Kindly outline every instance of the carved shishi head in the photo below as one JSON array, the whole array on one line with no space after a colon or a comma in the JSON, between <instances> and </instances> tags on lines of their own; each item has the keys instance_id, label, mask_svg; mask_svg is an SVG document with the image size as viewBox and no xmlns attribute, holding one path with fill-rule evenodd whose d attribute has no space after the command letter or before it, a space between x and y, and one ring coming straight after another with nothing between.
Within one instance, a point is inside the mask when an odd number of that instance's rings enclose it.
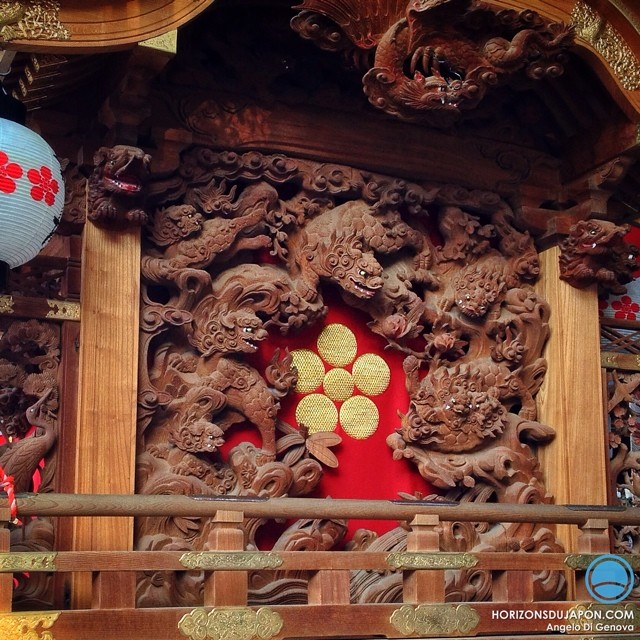
<instances>
[{"instance_id":1,"label":"carved shishi head","mask_svg":"<svg viewBox=\"0 0 640 640\"><path fill-rule=\"evenodd\" d=\"M268 337L268 332L264 329L262 320L250 308L230 309L227 304L218 302L213 296L207 296L194 312L194 319L192 325L192 333L189 337L189 341L204 356L227 353L255 353L258 349L258 343Z\"/></svg>"},{"instance_id":2,"label":"carved shishi head","mask_svg":"<svg viewBox=\"0 0 640 640\"><path fill-rule=\"evenodd\" d=\"M345 291L359 298L370 299L381 289L384 283L382 276L383 271L382 267L376 259L372 252L363 252L362 243L355 232L341 233L334 231L329 238L315 240L304 248L302 259L302 271L307 273L311 272L317 277L324 277L338 285Z\"/></svg>"},{"instance_id":3,"label":"carved shishi head","mask_svg":"<svg viewBox=\"0 0 640 640\"><path fill-rule=\"evenodd\" d=\"M125 196L136 196L141 193L149 175L151 161L151 157L139 148L126 145L117 145L111 148L102 147L96 152L94 163L101 173L102 186L106 191Z\"/></svg>"},{"instance_id":4,"label":"carved shishi head","mask_svg":"<svg viewBox=\"0 0 640 640\"><path fill-rule=\"evenodd\" d=\"M150 174L151 156L138 148L125 145L117 145L110 148L102 147L94 155L94 170L89 181L89 197L88 218L94 222L104 224L131 224L140 225L146 222L148 216L142 206L146 190L145 186Z\"/></svg>"},{"instance_id":5,"label":"carved shishi head","mask_svg":"<svg viewBox=\"0 0 640 640\"><path fill-rule=\"evenodd\" d=\"M201 213L196 210L193 206L186 204L179 204L160 209L155 213L151 235L154 243L158 246L166 246L192 236L202 230L204 219Z\"/></svg>"},{"instance_id":6,"label":"carved shishi head","mask_svg":"<svg viewBox=\"0 0 640 640\"><path fill-rule=\"evenodd\" d=\"M629 230L629 225L617 225L611 221L591 219L579 221L571 229L568 237L561 243L560 268L560 277L575 287L582 288L595 284L614 293L625 293L624 285L632 279L632 272L637 266L638 250L623 239Z\"/></svg>"},{"instance_id":7,"label":"carved shishi head","mask_svg":"<svg viewBox=\"0 0 640 640\"><path fill-rule=\"evenodd\" d=\"M481 264L471 265L462 270L459 276L455 277L454 284L453 301L462 313L471 319L478 319L486 316L492 306L498 299L505 289L505 282L501 272L491 268L493 263Z\"/></svg>"},{"instance_id":8,"label":"carved shishi head","mask_svg":"<svg viewBox=\"0 0 640 640\"><path fill-rule=\"evenodd\" d=\"M494 439L502 433L506 425L507 411L500 400L501 391L498 387L490 384L491 377L483 367L472 364L464 364L452 368L440 367L429 373L421 382L416 393L412 394L408 413L403 418L400 434L407 443L415 443L436 451L454 453L473 450L481 446L485 441Z\"/></svg>"}]
</instances>

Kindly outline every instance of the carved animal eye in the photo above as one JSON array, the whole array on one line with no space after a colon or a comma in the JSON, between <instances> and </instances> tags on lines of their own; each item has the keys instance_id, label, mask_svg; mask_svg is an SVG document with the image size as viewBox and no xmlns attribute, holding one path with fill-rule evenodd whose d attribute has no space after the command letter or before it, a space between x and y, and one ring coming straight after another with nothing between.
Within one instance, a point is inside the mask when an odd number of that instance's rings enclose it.
<instances>
[{"instance_id":1,"label":"carved animal eye","mask_svg":"<svg viewBox=\"0 0 640 640\"><path fill-rule=\"evenodd\" d=\"M359 272L359 275L363 277L367 275L367 272L366 271L361 269Z\"/></svg>"},{"instance_id":2,"label":"carved animal eye","mask_svg":"<svg viewBox=\"0 0 640 640\"><path fill-rule=\"evenodd\" d=\"M470 294L466 294L465 298L468 302L471 299L471 295Z\"/></svg>"},{"instance_id":3,"label":"carved animal eye","mask_svg":"<svg viewBox=\"0 0 640 640\"><path fill-rule=\"evenodd\" d=\"M253 328L249 327L244 327L243 330L246 333L253 333Z\"/></svg>"},{"instance_id":4,"label":"carved animal eye","mask_svg":"<svg viewBox=\"0 0 640 640\"><path fill-rule=\"evenodd\" d=\"M597 232L596 229L592 229L588 232L592 235L596 235Z\"/></svg>"}]
</instances>

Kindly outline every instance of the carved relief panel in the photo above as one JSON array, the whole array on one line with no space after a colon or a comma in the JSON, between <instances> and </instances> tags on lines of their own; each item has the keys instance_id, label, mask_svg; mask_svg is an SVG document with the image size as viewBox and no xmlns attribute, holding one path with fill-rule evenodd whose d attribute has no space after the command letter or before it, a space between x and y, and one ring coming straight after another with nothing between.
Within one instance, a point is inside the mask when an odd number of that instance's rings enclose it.
<instances>
[{"instance_id":1,"label":"carved relief panel","mask_svg":"<svg viewBox=\"0 0 640 640\"><path fill-rule=\"evenodd\" d=\"M548 333L548 307L531 286L539 274L538 258L530 236L514 227L512 210L497 194L443 184L415 183L344 166L252 152L241 154L196 145L183 153L176 172L149 185L150 218L146 226L142 263L143 284L139 416L138 492L224 496L305 496L316 490L325 468L340 465L340 435L316 430L301 421L289 425L280 416L282 403L299 393L300 372L286 338L299 337L325 321L331 297L337 293L345 306L365 315L367 329L383 339L386 349L404 356L405 394L395 399L401 418L385 427L393 460L407 459L424 481L425 493L435 487L446 499L536 503L549 502L533 449L552 439L553 429L536 421L535 397L547 367L541 353ZM493 549L503 551L561 550L551 530L538 525L489 526L454 523L444 532L447 550ZM202 549L208 535L208 523L188 519L146 520L137 523L137 546L141 549ZM139 604L150 606L162 602L190 605L198 601L203 576L191 573L180 576L148 575L140 581ZM295 524L276 540L277 548L331 548L345 541L346 523L317 522ZM283 575L270 582L257 572L252 581L255 601L304 601L305 578ZM491 595L491 575L481 572L474 577L458 572L448 578L449 599L485 599ZM354 600L392 599L400 583L394 576L353 576ZM349 542L350 547L402 548L407 536L402 528L379 537L362 531ZM556 597L563 589L563 577L544 573L536 577L536 596L545 599ZM284 344L264 366L254 356L272 335ZM246 546L256 548L264 521L245 522ZM237 439L237 432L248 427L257 438Z\"/></svg>"}]
</instances>

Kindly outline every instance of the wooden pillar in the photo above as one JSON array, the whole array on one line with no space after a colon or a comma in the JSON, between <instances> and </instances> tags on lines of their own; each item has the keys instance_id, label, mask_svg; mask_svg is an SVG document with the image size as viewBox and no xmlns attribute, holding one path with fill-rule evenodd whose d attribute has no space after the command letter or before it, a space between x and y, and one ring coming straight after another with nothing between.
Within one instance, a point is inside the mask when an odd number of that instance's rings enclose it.
<instances>
[{"instance_id":1,"label":"wooden pillar","mask_svg":"<svg viewBox=\"0 0 640 640\"><path fill-rule=\"evenodd\" d=\"M607 478L603 393L600 364L600 345L597 292L595 285L585 289L577 289L559 279L559 247L552 247L540 255L542 271L538 290L551 306L550 335L545 354L548 362L548 370L538 397L538 420L553 427L557 434L551 443L540 448L539 454L545 485L553 495L557 504L607 504ZM577 528L566 525L558 527L558 534L568 552L577 550Z\"/></svg>"},{"instance_id":2,"label":"wooden pillar","mask_svg":"<svg viewBox=\"0 0 640 640\"><path fill-rule=\"evenodd\" d=\"M105 229L88 222L84 231L82 271L78 416L76 442L75 493L133 494L136 433L140 280L140 228L119 230ZM131 550L133 543L133 520L129 518L78 518L74 524L74 550ZM101 606L108 606L103 595L110 590L107 580L118 578L111 590L117 595L117 606L133 600L134 577L123 581L124 575L105 574L97 579L102 594L94 601L91 591L91 576L80 576L74 581L73 606L81 608L98 601Z\"/></svg>"},{"instance_id":3,"label":"wooden pillar","mask_svg":"<svg viewBox=\"0 0 640 640\"><path fill-rule=\"evenodd\" d=\"M246 606L248 591L248 575L246 571L228 571L220 570L205 574L204 595L204 606ZM242 528L243 516L242 512L218 511L213 520L212 528L207 539L206 550L211 551L244 551L244 532Z\"/></svg>"},{"instance_id":4,"label":"wooden pillar","mask_svg":"<svg viewBox=\"0 0 640 640\"><path fill-rule=\"evenodd\" d=\"M404 571L403 588L403 602L412 604L433 603L443 603L445 599L445 572L442 570ZM440 518L436 515L425 515L417 514L410 524L411 529L407 536L407 552L440 552Z\"/></svg>"}]
</instances>

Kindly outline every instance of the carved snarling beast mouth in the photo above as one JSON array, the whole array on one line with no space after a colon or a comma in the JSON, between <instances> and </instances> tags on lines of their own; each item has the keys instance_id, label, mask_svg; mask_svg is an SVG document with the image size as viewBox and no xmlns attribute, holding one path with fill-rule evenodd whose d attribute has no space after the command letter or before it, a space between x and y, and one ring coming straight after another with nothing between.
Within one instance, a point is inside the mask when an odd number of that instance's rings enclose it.
<instances>
[{"instance_id":1,"label":"carved snarling beast mouth","mask_svg":"<svg viewBox=\"0 0 640 640\"><path fill-rule=\"evenodd\" d=\"M126 193L137 193L142 190L142 186L136 177L128 175L118 176L119 177L104 176L104 180L105 186L109 188L113 191L118 191Z\"/></svg>"},{"instance_id":2,"label":"carved snarling beast mouth","mask_svg":"<svg viewBox=\"0 0 640 640\"><path fill-rule=\"evenodd\" d=\"M257 351L259 347L258 343L261 341L261 337L257 336L254 328L250 327L243 327L242 331L243 333L241 340L243 344L247 346L251 351Z\"/></svg>"},{"instance_id":3,"label":"carved snarling beast mouth","mask_svg":"<svg viewBox=\"0 0 640 640\"><path fill-rule=\"evenodd\" d=\"M370 298L374 296L380 288L381 285L375 286L370 286L366 284L361 280L356 279L353 275L348 278L351 282L355 291L355 293L361 297ZM359 275L362 277L366 277L370 275L365 272L360 270Z\"/></svg>"}]
</instances>

